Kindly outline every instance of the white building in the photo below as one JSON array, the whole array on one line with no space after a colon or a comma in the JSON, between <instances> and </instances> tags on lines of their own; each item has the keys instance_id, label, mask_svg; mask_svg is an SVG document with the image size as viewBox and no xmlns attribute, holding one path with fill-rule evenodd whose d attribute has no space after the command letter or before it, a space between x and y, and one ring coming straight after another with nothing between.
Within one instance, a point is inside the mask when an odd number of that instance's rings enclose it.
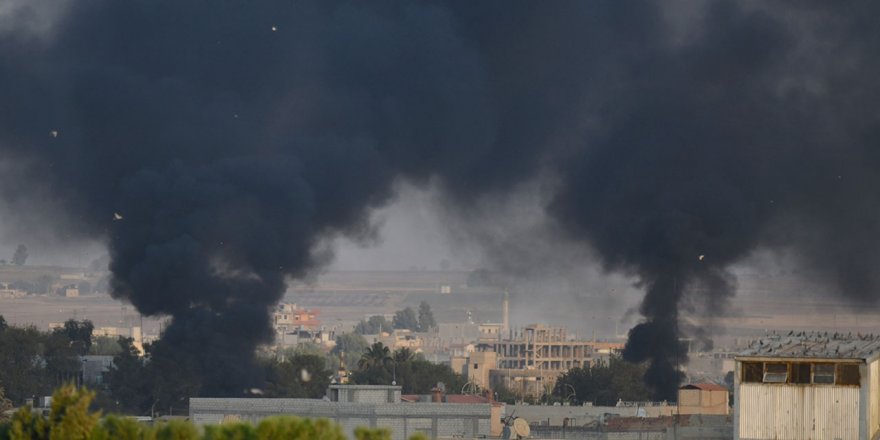
<instances>
[{"instance_id":1,"label":"white building","mask_svg":"<svg viewBox=\"0 0 880 440\"><path fill-rule=\"evenodd\" d=\"M870 440L880 437L880 336L866 335L793 332L786 335L773 335L754 341L748 349L736 357L734 431L735 438L744 440L773 439L813 439Z\"/></svg>"}]
</instances>

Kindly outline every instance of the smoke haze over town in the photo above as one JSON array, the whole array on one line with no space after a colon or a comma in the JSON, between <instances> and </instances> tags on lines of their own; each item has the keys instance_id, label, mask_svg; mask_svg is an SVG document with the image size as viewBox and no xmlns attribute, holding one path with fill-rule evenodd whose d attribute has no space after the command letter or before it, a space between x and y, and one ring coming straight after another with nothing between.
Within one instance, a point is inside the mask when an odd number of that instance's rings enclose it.
<instances>
[{"instance_id":1,"label":"smoke haze over town","mask_svg":"<svg viewBox=\"0 0 880 440\"><path fill-rule=\"evenodd\" d=\"M28 242L34 263L84 266L109 254L109 293L146 316L171 317L155 354L178 360L205 396L236 396L256 385L256 347L273 342L270 311L284 296L290 283L311 282L330 270L488 270L519 305L555 320L553 310L566 309L564 320L607 319L603 327L630 326L623 358L648 364L644 380L657 399L674 399L688 355L684 339L711 339L715 319L736 308L737 274L787 272L835 301L872 305L879 295L880 238L880 109L878 4L691 2L379 2L278 1L274 2L95 1L84 3L13 0L0 8L0 236L7 254Z\"/></svg>"}]
</instances>

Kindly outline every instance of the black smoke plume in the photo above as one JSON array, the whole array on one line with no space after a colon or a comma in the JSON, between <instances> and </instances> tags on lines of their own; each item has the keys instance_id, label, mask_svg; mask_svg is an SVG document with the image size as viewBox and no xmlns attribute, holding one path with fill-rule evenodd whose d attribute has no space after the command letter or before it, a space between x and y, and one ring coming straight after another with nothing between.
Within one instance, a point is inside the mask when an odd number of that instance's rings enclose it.
<instances>
[{"instance_id":1,"label":"black smoke plume","mask_svg":"<svg viewBox=\"0 0 880 440\"><path fill-rule=\"evenodd\" d=\"M878 35L873 4L846 5L710 2L698 6L684 2L530 2L126 1L96 0L46 14L52 25L9 27L10 17L0 20L0 155L5 169L0 193L7 203L35 194L49 194L63 214L34 222L66 227L74 235L105 239L111 252L114 296L132 302L143 314L172 316L161 346L197 379L199 394L232 396L253 385L254 346L271 340L267 311L281 297L287 277L299 277L326 261L320 243L332 236L358 237L372 233L368 212L392 200L394 181L436 182L461 209L535 179L550 180L556 189L548 210L572 239L590 246L608 269L636 276L647 293L640 309L646 320L631 331L625 357L652 363L646 380L660 398L673 398L686 353L681 345L680 302L697 288L720 308L735 290L735 281L726 269L758 248L785 249L852 298L873 299L878 285L880 210L875 190L880 182L877 67ZM40 0L14 0L9 10L37 23L45 11Z\"/></svg>"}]
</instances>

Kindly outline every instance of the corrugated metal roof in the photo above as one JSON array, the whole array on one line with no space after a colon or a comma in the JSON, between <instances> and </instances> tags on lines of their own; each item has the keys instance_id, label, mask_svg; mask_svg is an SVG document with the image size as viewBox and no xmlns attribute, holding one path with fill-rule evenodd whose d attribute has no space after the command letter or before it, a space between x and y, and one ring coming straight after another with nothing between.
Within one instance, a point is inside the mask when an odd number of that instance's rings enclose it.
<instances>
[{"instance_id":1,"label":"corrugated metal roof","mask_svg":"<svg viewBox=\"0 0 880 440\"><path fill-rule=\"evenodd\" d=\"M763 357L796 358L845 359L856 359L865 360L870 359L880 354L880 336L869 334L865 334L817 332L798 332L792 331L787 334L774 334L752 341L748 349L740 353L738 357Z\"/></svg>"},{"instance_id":2,"label":"corrugated metal roof","mask_svg":"<svg viewBox=\"0 0 880 440\"><path fill-rule=\"evenodd\" d=\"M693 384L688 384L684 385L679 389L699 389L705 391L728 391L728 388L724 386L712 383L697 383Z\"/></svg>"}]
</instances>

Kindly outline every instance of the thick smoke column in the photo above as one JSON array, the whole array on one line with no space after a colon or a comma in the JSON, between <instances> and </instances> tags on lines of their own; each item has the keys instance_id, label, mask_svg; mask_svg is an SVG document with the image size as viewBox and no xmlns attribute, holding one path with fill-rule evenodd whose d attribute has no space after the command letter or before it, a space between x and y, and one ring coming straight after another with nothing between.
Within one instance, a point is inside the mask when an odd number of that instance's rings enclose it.
<instances>
[{"instance_id":1,"label":"thick smoke column","mask_svg":"<svg viewBox=\"0 0 880 440\"><path fill-rule=\"evenodd\" d=\"M158 349L186 373L194 393L228 396L254 385L253 349L271 338L267 310L283 295L285 278L302 276L325 261L321 240L334 235L357 237L372 233L368 212L392 200L395 179L437 183L461 209L535 179L549 180L557 190L548 208L570 238L591 247L607 268L637 277L647 293L641 309L646 321L631 331L626 358L652 362L647 380L660 398L672 398L686 355L680 345L679 303L696 288L721 306L736 286L726 268L762 247L791 251L853 298L872 298L880 281L873 268L880 262L880 208L872 189L878 187L877 29L871 21L876 10L801 8L794 12L778 5L714 2L687 16L677 3L507 2L249 2L105 1L71 7L36 34L0 26L0 160L19 171L4 175L0 192L6 201L47 192L66 214L45 221L84 236L106 239L112 255L113 295L130 301L144 314L174 317Z\"/></svg>"}]
</instances>

